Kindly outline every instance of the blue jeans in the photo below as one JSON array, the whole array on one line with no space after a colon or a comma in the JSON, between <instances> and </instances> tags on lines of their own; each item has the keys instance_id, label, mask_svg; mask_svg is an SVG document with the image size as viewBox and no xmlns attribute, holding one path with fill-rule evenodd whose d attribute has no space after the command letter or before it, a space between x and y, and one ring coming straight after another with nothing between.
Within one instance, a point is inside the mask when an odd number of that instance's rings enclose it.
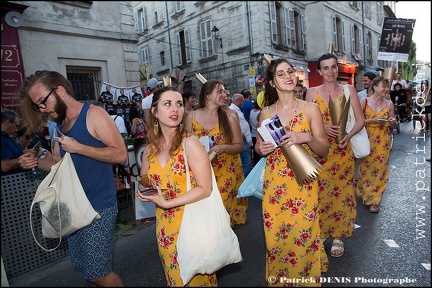
<instances>
[{"instance_id":1,"label":"blue jeans","mask_svg":"<svg viewBox=\"0 0 432 288\"><path fill-rule=\"evenodd\" d=\"M240 154L241 161L244 174L245 178L248 175L251 170L251 157L250 150L251 148L245 139L243 145L243 150Z\"/></svg>"}]
</instances>

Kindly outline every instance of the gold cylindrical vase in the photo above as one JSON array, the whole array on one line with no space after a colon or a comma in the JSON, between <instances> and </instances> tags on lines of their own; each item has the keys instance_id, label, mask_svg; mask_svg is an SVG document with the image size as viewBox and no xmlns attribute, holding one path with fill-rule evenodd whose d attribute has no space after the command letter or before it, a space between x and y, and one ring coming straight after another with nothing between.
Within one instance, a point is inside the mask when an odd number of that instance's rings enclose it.
<instances>
[{"instance_id":1,"label":"gold cylindrical vase","mask_svg":"<svg viewBox=\"0 0 432 288\"><path fill-rule=\"evenodd\" d=\"M337 144L339 144L346 134L346 125L348 117L348 113L350 105L350 100L349 98L347 102L345 95L342 99L338 100L334 103L330 95L329 97L329 104L328 102L332 124L338 126L339 126L339 134L335 139Z\"/></svg>"},{"instance_id":2,"label":"gold cylindrical vase","mask_svg":"<svg viewBox=\"0 0 432 288\"><path fill-rule=\"evenodd\" d=\"M392 82L395 78L395 73L396 69L393 67L388 67L384 69L384 78L389 80L390 84L392 83Z\"/></svg>"},{"instance_id":3,"label":"gold cylindrical vase","mask_svg":"<svg viewBox=\"0 0 432 288\"><path fill-rule=\"evenodd\" d=\"M303 185L307 184L313 181L317 177L319 173L322 169L322 167L306 150L302 145L298 144L294 144L290 145L289 144L285 144L281 146L282 151L294 174L298 184Z\"/></svg>"}]
</instances>

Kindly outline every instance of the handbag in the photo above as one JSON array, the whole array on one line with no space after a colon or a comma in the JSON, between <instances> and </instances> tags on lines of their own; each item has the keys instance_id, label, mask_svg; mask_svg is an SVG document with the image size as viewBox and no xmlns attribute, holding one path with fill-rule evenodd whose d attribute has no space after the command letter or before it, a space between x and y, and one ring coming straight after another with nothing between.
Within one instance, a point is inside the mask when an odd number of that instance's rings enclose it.
<instances>
[{"instance_id":1,"label":"handbag","mask_svg":"<svg viewBox=\"0 0 432 288\"><path fill-rule=\"evenodd\" d=\"M240 186L238 191L237 198L247 197L254 196L259 199L263 200L263 186L266 162L266 158L262 157L255 165L248 175L244 180Z\"/></svg>"},{"instance_id":2,"label":"handbag","mask_svg":"<svg viewBox=\"0 0 432 288\"><path fill-rule=\"evenodd\" d=\"M350 141L355 157L359 159L366 157L370 154L370 142L364 125L363 127L358 133L351 137ZM346 127L346 132L349 133L353 128L356 123L354 112L350 105ZM348 102L350 95L348 85L343 85L345 96Z\"/></svg>"},{"instance_id":3,"label":"handbag","mask_svg":"<svg viewBox=\"0 0 432 288\"><path fill-rule=\"evenodd\" d=\"M72 159L70 153L66 152L64 157L58 162L52 166L50 172L39 185L36 192L30 207L30 226L33 237L38 246L48 252L53 251L61 245L62 238L92 223L94 219L99 219L100 215L94 210L86 195L79 179ZM35 236L32 219L33 206L38 202L42 217L42 233L44 238L59 238L59 242L57 246L51 249L47 249L41 245Z\"/></svg>"},{"instance_id":4,"label":"handbag","mask_svg":"<svg viewBox=\"0 0 432 288\"><path fill-rule=\"evenodd\" d=\"M223 204L214 174L212 167L210 166L212 174L212 190L211 195L196 202L185 205L181 224L176 245L177 251L177 260L179 264L180 271L180 275L184 285L187 285L196 274L211 274L229 264L241 262L242 257L237 236L232 229L230 225L230 218ZM187 192L191 189L190 177L184 142L183 143L183 150L186 170Z\"/></svg>"}]
</instances>

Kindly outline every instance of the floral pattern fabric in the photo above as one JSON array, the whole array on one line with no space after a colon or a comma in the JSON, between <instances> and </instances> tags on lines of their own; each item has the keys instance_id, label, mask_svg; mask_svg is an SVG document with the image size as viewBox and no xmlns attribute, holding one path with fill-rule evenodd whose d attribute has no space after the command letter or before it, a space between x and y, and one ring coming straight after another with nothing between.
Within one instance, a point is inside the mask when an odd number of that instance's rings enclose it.
<instances>
[{"instance_id":1,"label":"floral pattern fabric","mask_svg":"<svg viewBox=\"0 0 432 288\"><path fill-rule=\"evenodd\" d=\"M244 179L244 175L240 158L240 154L233 155L225 153L219 155L212 161L212 165L217 183L225 207L230 217L231 225L232 226L246 223L247 217L248 199L247 197L241 198L237 198L238 190ZM193 116L192 130L192 134L198 137L198 138L206 136L213 136L215 145L228 144L221 133L218 124L210 130L205 129Z\"/></svg>"},{"instance_id":2,"label":"floral pattern fabric","mask_svg":"<svg viewBox=\"0 0 432 288\"><path fill-rule=\"evenodd\" d=\"M268 286L320 286L319 282L322 262L328 262L320 236L319 218L318 185L316 180L306 185L299 186L290 167L283 154L281 148L277 148L267 156L263 188L263 197L262 208L266 248L266 280ZM303 113L304 107L302 111L294 116L285 130L311 134L310 128ZM288 279L284 284L280 282L281 277ZM303 146L310 152L308 145ZM270 279L275 279L274 284ZM311 281L301 279L312 279Z\"/></svg>"},{"instance_id":3,"label":"floral pattern fabric","mask_svg":"<svg viewBox=\"0 0 432 288\"><path fill-rule=\"evenodd\" d=\"M389 179L389 169L388 165L390 153L390 141L389 122L376 123L366 124L366 130L369 138L371 149L369 155L360 160L359 173L359 180L356 189L356 194L362 196L363 203L367 205L379 205L383 194ZM365 119L371 119L376 117L389 118L389 111L388 107L385 107L377 113L367 105L365 113Z\"/></svg>"},{"instance_id":4,"label":"floral pattern fabric","mask_svg":"<svg viewBox=\"0 0 432 288\"><path fill-rule=\"evenodd\" d=\"M181 206L168 209L164 209L156 206L156 234L158 246L158 250L164 271L168 287L177 287L184 286L180 276L179 265L177 261L177 251L176 246L181 222L183 216L184 206ZM156 183L162 189L165 199L173 199L187 193L186 174L183 151L181 151L173 156L164 167L161 167L157 159L154 155L149 157L149 168L148 172L150 183L150 187L156 187ZM198 274L192 279L188 285L192 287L217 287L217 282L216 273L209 275ZM190 170L191 183L191 187L194 187L195 183L192 170Z\"/></svg>"},{"instance_id":5,"label":"floral pattern fabric","mask_svg":"<svg viewBox=\"0 0 432 288\"><path fill-rule=\"evenodd\" d=\"M320 214L321 238L346 238L351 237L354 230L354 226L357 214L354 176L355 170L355 157L350 143L343 149L338 148L334 137L327 137L330 144L329 155L325 158L319 158L318 162L322 165L323 169L319 174L318 178L319 188ZM317 92L316 98L314 102L318 105L323 116L324 124L332 124L328 105L319 93ZM343 92L338 98L340 102L345 96Z\"/></svg>"}]
</instances>

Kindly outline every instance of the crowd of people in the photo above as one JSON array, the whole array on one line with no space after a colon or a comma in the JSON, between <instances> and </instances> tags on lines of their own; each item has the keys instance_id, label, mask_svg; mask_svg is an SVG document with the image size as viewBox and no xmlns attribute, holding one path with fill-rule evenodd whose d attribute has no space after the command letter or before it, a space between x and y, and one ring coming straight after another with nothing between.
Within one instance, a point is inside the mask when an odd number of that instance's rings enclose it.
<instances>
[{"instance_id":1,"label":"crowd of people","mask_svg":"<svg viewBox=\"0 0 432 288\"><path fill-rule=\"evenodd\" d=\"M90 225L67 237L72 265L81 267L84 279L96 286L123 286L122 280L113 270L113 236L118 209L112 166L125 163L127 156L123 136L130 135L147 139L140 172L148 186L156 189L157 193L150 195L136 194L141 201L153 201L156 205L156 233L160 258L168 286L183 286L176 257L177 253L176 242L185 205L204 199L211 193L211 170L213 170L222 201L230 218L231 227L247 223L248 198L237 198L238 189L252 168L264 156L266 160L263 186L262 215L266 247L266 282L270 286L282 286L281 279L319 278L329 267L328 257L342 257L345 250L343 239L352 237L357 214L357 196L374 213L379 212L382 197L389 180L390 129L395 127L398 114L407 118L407 110L399 110L399 104L406 100L407 83L398 73L394 82L367 71L363 76L364 89L358 93L352 85L347 85L356 122L351 131L341 131L340 125L332 121L331 103L341 103L345 97L346 90L338 81L338 59L334 54L325 53L318 59L317 68L323 84L306 89L297 79L294 66L286 59L281 58L271 61L266 69L261 100L253 99L251 90L245 89L231 96L223 80L211 79L203 84L198 95L189 90L182 94L172 87L163 87L161 82L154 78L148 82L149 97L135 98L129 110L130 132L126 131L124 118L99 106L76 101L70 81L55 71L39 71L26 78L21 93L21 114L11 110L1 112L2 146L1 173L5 175L36 169L49 172L54 158L57 162L66 152L70 152L86 194L91 204L101 216ZM282 146L301 145L323 167L317 178L302 184L296 178L293 167L284 155ZM263 122L277 115L285 131L280 138L280 146L264 139L257 130ZM371 146L370 155L356 160L349 140L365 126ZM423 131L430 131L431 107L429 83L425 80L422 84L422 103ZM53 147L39 142L41 127L48 126L48 118L58 137ZM216 274L197 274L188 285L193 286L217 286ZM186 191L184 152L185 146L193 185L190 190ZM329 255L325 252L324 243L329 238L333 239ZM281 277L270 283L267 279L275 274ZM321 286L318 280L313 286Z\"/></svg>"}]
</instances>

